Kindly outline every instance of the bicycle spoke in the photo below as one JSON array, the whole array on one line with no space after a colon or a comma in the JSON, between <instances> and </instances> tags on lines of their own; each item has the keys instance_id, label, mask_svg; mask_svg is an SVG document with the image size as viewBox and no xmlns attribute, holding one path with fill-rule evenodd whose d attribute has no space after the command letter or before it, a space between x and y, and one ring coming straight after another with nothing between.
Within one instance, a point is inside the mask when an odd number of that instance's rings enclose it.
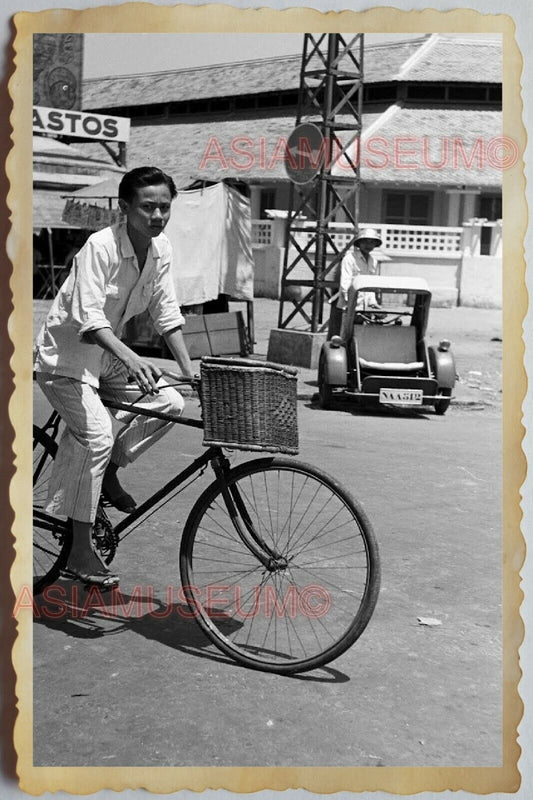
<instances>
[{"instance_id":1,"label":"bicycle spoke","mask_svg":"<svg viewBox=\"0 0 533 800\"><path fill-rule=\"evenodd\" d=\"M320 584L323 588L329 587L332 589L342 592L346 592L346 589L338 584L333 582L331 578L328 579L326 575L322 576L321 571L314 571L299 565L290 565L289 569L296 569L306 574L313 579L317 579L319 576ZM346 571L353 572L354 568L349 566ZM366 569L365 574L366 576Z\"/></svg>"},{"instance_id":2,"label":"bicycle spoke","mask_svg":"<svg viewBox=\"0 0 533 800\"><path fill-rule=\"evenodd\" d=\"M315 468L298 466L286 459L264 459L250 462L237 469L228 485L241 521L235 525L229 514L219 484L213 484L200 499L195 519L185 534L182 568L187 581L201 580L204 595L212 588L211 600L223 616L222 620L212 618L207 626L208 611L199 599L200 614L198 620L207 634L221 649L247 665L274 671L289 672L307 669L332 659L349 647L366 626L377 598L379 578L376 548L366 518L350 497L332 486L332 481ZM247 542L247 537L263 549L267 558L253 570L242 569L251 562ZM366 592L369 584L374 591Z\"/></svg>"},{"instance_id":3,"label":"bicycle spoke","mask_svg":"<svg viewBox=\"0 0 533 800\"><path fill-rule=\"evenodd\" d=\"M332 549L334 545L343 544L348 541L353 541L353 536L351 537L346 537L343 539L335 541L329 541L324 545L320 545L316 547L306 547L301 549L298 553L291 555L289 561L295 561L298 557L304 553L307 555L313 552L322 551L326 545L329 556L325 556L325 560L331 559L331 553L335 551L335 558L340 560L344 554ZM364 547L359 550L352 549L344 555L357 555L366 554L366 550Z\"/></svg>"}]
</instances>

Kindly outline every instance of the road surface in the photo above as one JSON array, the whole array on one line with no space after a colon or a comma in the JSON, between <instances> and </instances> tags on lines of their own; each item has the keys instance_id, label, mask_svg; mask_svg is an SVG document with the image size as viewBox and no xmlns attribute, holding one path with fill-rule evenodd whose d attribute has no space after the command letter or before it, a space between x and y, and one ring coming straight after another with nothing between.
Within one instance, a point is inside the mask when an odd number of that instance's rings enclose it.
<instances>
[{"instance_id":1,"label":"road surface","mask_svg":"<svg viewBox=\"0 0 533 800\"><path fill-rule=\"evenodd\" d=\"M366 631L348 652L325 668L295 678L264 674L239 667L209 645L195 623L178 615L172 590L179 588L178 555L180 531L200 487L196 484L150 519L123 542L115 560L126 600L139 585L148 603L129 614L92 608L84 618L36 619L34 638L34 759L36 765L377 766L497 766L501 760L501 419L498 407L452 408L444 418L430 413L359 413L347 404L322 412L308 399L300 403L300 459L318 464L342 481L362 503L374 525L382 557L382 587L376 611ZM124 473L124 484L139 500L200 450L199 433L188 429L173 431ZM151 596L169 613L156 618L149 612ZM36 418L42 420L47 408L36 394ZM420 624L421 617L441 624Z\"/></svg>"}]
</instances>

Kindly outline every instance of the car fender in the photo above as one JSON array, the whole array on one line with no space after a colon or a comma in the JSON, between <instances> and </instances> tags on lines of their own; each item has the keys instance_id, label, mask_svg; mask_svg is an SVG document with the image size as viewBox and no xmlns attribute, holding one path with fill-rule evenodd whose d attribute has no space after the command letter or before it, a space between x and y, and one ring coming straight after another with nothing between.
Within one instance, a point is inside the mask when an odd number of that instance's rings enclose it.
<instances>
[{"instance_id":1,"label":"car fender","mask_svg":"<svg viewBox=\"0 0 533 800\"><path fill-rule=\"evenodd\" d=\"M439 347L431 346L428 349L430 367L437 381L439 388L453 388L456 380L456 373L455 360L451 350L441 350Z\"/></svg>"},{"instance_id":2,"label":"car fender","mask_svg":"<svg viewBox=\"0 0 533 800\"><path fill-rule=\"evenodd\" d=\"M346 386L347 382L347 359L346 348L344 344L333 344L328 340L322 347L320 358L323 360L324 377L328 385L337 386Z\"/></svg>"}]
</instances>

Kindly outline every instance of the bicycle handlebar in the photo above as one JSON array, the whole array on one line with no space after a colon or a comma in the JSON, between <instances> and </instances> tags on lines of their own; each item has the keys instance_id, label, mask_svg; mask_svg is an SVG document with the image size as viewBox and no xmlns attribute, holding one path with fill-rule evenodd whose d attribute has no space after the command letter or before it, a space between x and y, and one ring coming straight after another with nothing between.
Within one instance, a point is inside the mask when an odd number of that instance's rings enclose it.
<instances>
[{"instance_id":1,"label":"bicycle handlebar","mask_svg":"<svg viewBox=\"0 0 533 800\"><path fill-rule=\"evenodd\" d=\"M194 387L200 384L200 376L198 375L191 377L186 376L175 373L165 368L162 368L161 371L164 376L169 378L177 383L189 384Z\"/></svg>"}]
</instances>

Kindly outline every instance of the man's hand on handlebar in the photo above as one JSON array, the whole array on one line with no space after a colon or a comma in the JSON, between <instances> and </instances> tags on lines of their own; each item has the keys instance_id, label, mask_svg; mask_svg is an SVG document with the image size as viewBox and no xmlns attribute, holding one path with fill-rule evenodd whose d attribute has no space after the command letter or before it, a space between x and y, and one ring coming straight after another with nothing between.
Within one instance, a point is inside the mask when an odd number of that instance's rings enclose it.
<instances>
[{"instance_id":1,"label":"man's hand on handlebar","mask_svg":"<svg viewBox=\"0 0 533 800\"><path fill-rule=\"evenodd\" d=\"M163 373L161 369L151 362L132 353L133 354L122 360L127 369L130 381L136 382L140 390L154 396L158 392L157 381L162 377Z\"/></svg>"}]
</instances>

